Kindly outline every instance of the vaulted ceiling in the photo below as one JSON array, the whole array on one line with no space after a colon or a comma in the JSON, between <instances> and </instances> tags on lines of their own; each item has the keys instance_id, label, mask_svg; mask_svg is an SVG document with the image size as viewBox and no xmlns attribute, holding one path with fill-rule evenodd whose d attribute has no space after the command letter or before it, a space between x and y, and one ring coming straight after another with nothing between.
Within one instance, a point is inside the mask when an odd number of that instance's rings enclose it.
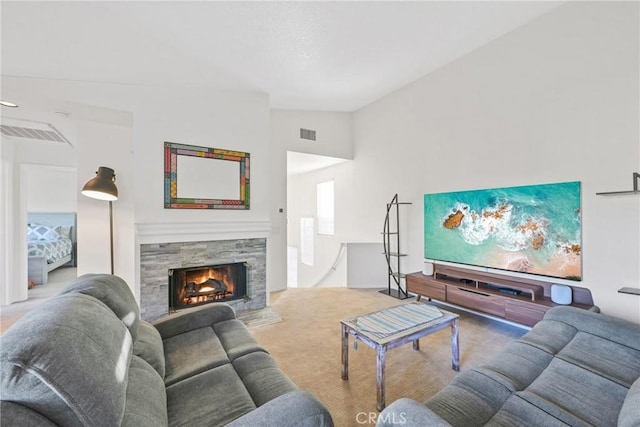
<instances>
[{"instance_id":1,"label":"vaulted ceiling","mask_svg":"<svg viewBox=\"0 0 640 427\"><path fill-rule=\"evenodd\" d=\"M532 1L415 1L255 2L187 1L37 2L1 2L1 76L26 77L140 85L184 87L204 87L223 90L256 91L269 94L272 108L311 110L354 111L456 59L559 6L562 2Z\"/></svg>"}]
</instances>

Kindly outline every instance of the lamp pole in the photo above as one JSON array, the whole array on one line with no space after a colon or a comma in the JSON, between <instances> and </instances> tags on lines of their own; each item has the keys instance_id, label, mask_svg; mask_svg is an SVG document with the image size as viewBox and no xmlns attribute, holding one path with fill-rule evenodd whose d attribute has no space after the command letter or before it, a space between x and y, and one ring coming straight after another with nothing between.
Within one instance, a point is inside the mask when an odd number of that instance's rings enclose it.
<instances>
[{"instance_id":1,"label":"lamp pole","mask_svg":"<svg viewBox=\"0 0 640 427\"><path fill-rule=\"evenodd\" d=\"M110 199L109 204L109 212L110 234L110 265L111 269L110 272L112 276L114 273L114 261L113 228L113 213L112 202Z\"/></svg>"},{"instance_id":2,"label":"lamp pole","mask_svg":"<svg viewBox=\"0 0 640 427\"><path fill-rule=\"evenodd\" d=\"M115 184L115 174L113 169L101 166L96 172L96 176L87 182L82 189L82 194L89 197L101 200L105 200L109 202L109 217L110 239L110 271L113 276L114 272L114 257L113 234L113 212L112 201L117 200L118 198L118 190Z\"/></svg>"}]
</instances>

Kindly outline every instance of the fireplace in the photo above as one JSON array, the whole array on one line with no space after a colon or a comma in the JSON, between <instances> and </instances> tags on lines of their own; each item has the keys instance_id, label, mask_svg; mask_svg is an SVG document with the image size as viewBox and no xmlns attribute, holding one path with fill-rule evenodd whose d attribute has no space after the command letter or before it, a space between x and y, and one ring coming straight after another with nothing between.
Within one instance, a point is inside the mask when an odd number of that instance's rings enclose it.
<instances>
[{"instance_id":1,"label":"fireplace","mask_svg":"<svg viewBox=\"0 0 640 427\"><path fill-rule=\"evenodd\" d=\"M216 302L225 302L247 297L246 262L236 263L169 269L169 310L174 311L185 308Z\"/></svg>"}]
</instances>

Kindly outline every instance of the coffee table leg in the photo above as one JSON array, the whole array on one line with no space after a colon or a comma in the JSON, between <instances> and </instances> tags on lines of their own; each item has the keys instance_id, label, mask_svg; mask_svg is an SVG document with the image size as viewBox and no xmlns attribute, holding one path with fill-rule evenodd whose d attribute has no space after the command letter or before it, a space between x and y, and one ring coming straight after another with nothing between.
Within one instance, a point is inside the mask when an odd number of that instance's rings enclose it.
<instances>
[{"instance_id":1,"label":"coffee table leg","mask_svg":"<svg viewBox=\"0 0 640 427\"><path fill-rule=\"evenodd\" d=\"M419 344L419 340L417 339L413 341L413 348L414 350L418 350L420 349Z\"/></svg>"},{"instance_id":2,"label":"coffee table leg","mask_svg":"<svg viewBox=\"0 0 640 427\"><path fill-rule=\"evenodd\" d=\"M348 379L348 351L349 334L346 326L342 324L342 377L343 381Z\"/></svg>"},{"instance_id":3,"label":"coffee table leg","mask_svg":"<svg viewBox=\"0 0 640 427\"><path fill-rule=\"evenodd\" d=\"M451 326L451 335L452 357L452 369L456 371L460 371L459 352L459 326L458 317L452 321Z\"/></svg>"},{"instance_id":4,"label":"coffee table leg","mask_svg":"<svg viewBox=\"0 0 640 427\"><path fill-rule=\"evenodd\" d=\"M378 411L382 411L385 407L385 372L386 350L386 346L377 346L377 407Z\"/></svg>"}]
</instances>

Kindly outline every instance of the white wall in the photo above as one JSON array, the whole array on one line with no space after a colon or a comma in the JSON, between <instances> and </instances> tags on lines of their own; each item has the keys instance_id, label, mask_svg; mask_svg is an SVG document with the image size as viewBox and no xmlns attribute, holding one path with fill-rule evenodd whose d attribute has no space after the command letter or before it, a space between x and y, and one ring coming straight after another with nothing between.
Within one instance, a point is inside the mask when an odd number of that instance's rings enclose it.
<instances>
[{"instance_id":1,"label":"white wall","mask_svg":"<svg viewBox=\"0 0 640 427\"><path fill-rule=\"evenodd\" d=\"M25 300L28 296L27 279L27 273L26 214L26 208L21 207L20 196L23 187L21 183L20 164L15 161L20 157L15 143L0 136L0 281L0 305L5 305L17 301Z\"/></svg>"},{"instance_id":2,"label":"white wall","mask_svg":"<svg viewBox=\"0 0 640 427\"><path fill-rule=\"evenodd\" d=\"M133 157L131 152L132 140L132 131L131 127L87 121L78 124L78 139L82 142L78 149L78 178L75 191L78 196L78 241L77 245L78 259L78 275L90 273L110 273L109 203L81 195L81 190L85 183L94 177L99 167L104 166L112 168L116 176L116 185L118 189L118 200L112 202L113 216L114 274L119 276L129 283L135 283L134 246L133 210L135 199L133 169Z\"/></svg>"},{"instance_id":3,"label":"white wall","mask_svg":"<svg viewBox=\"0 0 640 427\"><path fill-rule=\"evenodd\" d=\"M309 111L271 110L271 170L270 175L271 201L270 212L272 231L268 243L269 268L268 272L269 282L275 285L270 290L286 289L287 280L287 235L290 243L299 251L299 221L301 216L316 216L315 205L315 183L312 192L306 193L297 189L298 177L287 179L287 151L349 159L353 159L352 114L346 113ZM300 286L308 286L322 277L323 273L302 264L298 252L298 282ZM340 242L335 237L315 236L315 243L321 245L331 254L323 256L318 265L331 264L333 260L329 260L339 248ZM300 138L300 128L316 130L316 141L304 140ZM301 213L301 204L303 200L308 200L313 206ZM332 276L333 283L344 284L346 271L339 280ZM287 194L294 196L288 199ZM285 209L281 214L280 208Z\"/></svg>"},{"instance_id":4,"label":"white wall","mask_svg":"<svg viewBox=\"0 0 640 427\"><path fill-rule=\"evenodd\" d=\"M138 88L134 102L134 137L135 177L137 198L135 207L136 223L164 223L230 221L268 221L268 208L270 200L268 188L269 154L269 119L268 96L256 93L222 92L199 90L178 90L151 88ZM164 209L164 149L162 144L166 141L208 147L238 150L250 153L250 210L198 210Z\"/></svg>"},{"instance_id":5,"label":"white wall","mask_svg":"<svg viewBox=\"0 0 640 427\"><path fill-rule=\"evenodd\" d=\"M373 242L371 243L346 243L346 252L347 284L348 288L387 288L389 284L388 268L384 254L384 247L382 242ZM392 280L392 289L397 288ZM391 266L395 266L394 262Z\"/></svg>"},{"instance_id":6,"label":"white wall","mask_svg":"<svg viewBox=\"0 0 640 427\"><path fill-rule=\"evenodd\" d=\"M77 186L78 176L75 168L44 165L31 165L28 167L27 182L27 208L29 212L76 212L78 195Z\"/></svg>"},{"instance_id":7,"label":"white wall","mask_svg":"<svg viewBox=\"0 0 640 427\"><path fill-rule=\"evenodd\" d=\"M352 113L310 111L276 110L271 110L271 134L274 143L285 150L347 159L353 159L352 122ZM316 130L316 141L311 141L300 138L300 128Z\"/></svg>"},{"instance_id":8,"label":"white wall","mask_svg":"<svg viewBox=\"0 0 640 427\"><path fill-rule=\"evenodd\" d=\"M465 190L580 180L582 184L583 246L583 280L580 285L589 288L603 312L640 322L640 297L616 293L623 286L640 287L640 198L636 196L614 197L595 196L599 191L631 189L631 172L640 171L638 3L579 2L565 5L355 113L354 120L354 161L324 170L307 179L314 181L332 175L336 181L336 189L351 187L350 198L337 198L337 227L345 233L339 238L354 241L377 241L381 228L380 212L396 191L402 200L410 201L407 238L409 271L420 271L423 251L422 198L424 193Z\"/></svg>"}]
</instances>

